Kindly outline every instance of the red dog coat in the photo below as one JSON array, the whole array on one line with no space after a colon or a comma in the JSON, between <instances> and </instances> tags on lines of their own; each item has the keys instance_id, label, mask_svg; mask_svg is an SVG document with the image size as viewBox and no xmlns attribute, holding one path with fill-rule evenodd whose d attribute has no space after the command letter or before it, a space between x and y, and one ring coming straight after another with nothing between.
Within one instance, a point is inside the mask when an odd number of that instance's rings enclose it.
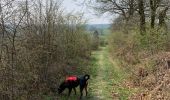
<instances>
[{"instance_id":1,"label":"red dog coat","mask_svg":"<svg viewBox=\"0 0 170 100\"><path fill-rule=\"evenodd\" d=\"M70 76L66 78L66 81L76 81L77 79L77 77L75 76Z\"/></svg>"}]
</instances>

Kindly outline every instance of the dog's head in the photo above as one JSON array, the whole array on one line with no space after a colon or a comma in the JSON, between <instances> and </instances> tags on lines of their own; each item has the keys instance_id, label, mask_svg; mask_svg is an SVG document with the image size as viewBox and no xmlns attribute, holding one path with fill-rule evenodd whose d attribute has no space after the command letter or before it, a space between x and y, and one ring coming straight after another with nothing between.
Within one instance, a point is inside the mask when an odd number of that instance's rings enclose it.
<instances>
[{"instance_id":1,"label":"dog's head","mask_svg":"<svg viewBox=\"0 0 170 100\"><path fill-rule=\"evenodd\" d=\"M86 80L90 79L90 75L86 74L84 76L85 81Z\"/></svg>"},{"instance_id":2,"label":"dog's head","mask_svg":"<svg viewBox=\"0 0 170 100\"><path fill-rule=\"evenodd\" d=\"M58 94L60 94L65 90L66 86L65 87L65 82L61 83L61 84L58 88Z\"/></svg>"}]
</instances>

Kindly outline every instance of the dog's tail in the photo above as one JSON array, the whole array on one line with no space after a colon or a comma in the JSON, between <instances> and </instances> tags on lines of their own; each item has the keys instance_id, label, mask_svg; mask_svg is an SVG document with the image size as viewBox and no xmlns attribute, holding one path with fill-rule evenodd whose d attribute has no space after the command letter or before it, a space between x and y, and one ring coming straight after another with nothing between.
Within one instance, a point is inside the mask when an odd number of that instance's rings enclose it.
<instances>
[{"instance_id":1,"label":"dog's tail","mask_svg":"<svg viewBox=\"0 0 170 100\"><path fill-rule=\"evenodd\" d=\"M86 74L85 76L84 74L84 78L87 82L88 79L90 79L90 75Z\"/></svg>"}]
</instances>

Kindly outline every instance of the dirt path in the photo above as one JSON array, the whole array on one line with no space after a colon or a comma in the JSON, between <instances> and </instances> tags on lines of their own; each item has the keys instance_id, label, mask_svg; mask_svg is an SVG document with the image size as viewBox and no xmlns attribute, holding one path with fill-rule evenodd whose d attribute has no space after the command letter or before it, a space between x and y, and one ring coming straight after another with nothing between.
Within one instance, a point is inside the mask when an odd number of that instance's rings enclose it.
<instances>
[{"instance_id":1,"label":"dirt path","mask_svg":"<svg viewBox=\"0 0 170 100\"><path fill-rule=\"evenodd\" d=\"M112 65L112 64L109 59L109 55L107 51L107 48L105 47L101 47L101 50L95 52L93 55L96 60L96 61L93 67L96 67L96 75L93 75L92 78L91 82L89 86L90 88L89 92L90 92L92 96L93 97L89 99L92 100L113 100L113 98L115 99L117 98L114 98L112 94L113 90L113 86L114 80L112 79L112 75L114 71L113 71L114 69Z\"/></svg>"}]
</instances>

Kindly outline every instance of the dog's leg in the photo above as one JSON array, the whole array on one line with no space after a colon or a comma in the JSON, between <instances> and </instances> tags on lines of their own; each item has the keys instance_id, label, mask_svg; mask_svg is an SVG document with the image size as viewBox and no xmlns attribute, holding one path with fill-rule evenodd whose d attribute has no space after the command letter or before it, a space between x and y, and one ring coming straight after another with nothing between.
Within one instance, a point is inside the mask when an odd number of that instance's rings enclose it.
<instances>
[{"instance_id":1,"label":"dog's leg","mask_svg":"<svg viewBox=\"0 0 170 100\"><path fill-rule=\"evenodd\" d=\"M83 94L83 88L84 87L80 86L80 100L82 98Z\"/></svg>"},{"instance_id":2,"label":"dog's leg","mask_svg":"<svg viewBox=\"0 0 170 100\"><path fill-rule=\"evenodd\" d=\"M76 89L74 88L75 96L76 94Z\"/></svg>"},{"instance_id":3,"label":"dog's leg","mask_svg":"<svg viewBox=\"0 0 170 100\"><path fill-rule=\"evenodd\" d=\"M72 89L73 88L69 88L69 92L68 96L70 96Z\"/></svg>"},{"instance_id":4,"label":"dog's leg","mask_svg":"<svg viewBox=\"0 0 170 100\"><path fill-rule=\"evenodd\" d=\"M87 97L87 88L88 84L87 82L85 86L86 95Z\"/></svg>"}]
</instances>

